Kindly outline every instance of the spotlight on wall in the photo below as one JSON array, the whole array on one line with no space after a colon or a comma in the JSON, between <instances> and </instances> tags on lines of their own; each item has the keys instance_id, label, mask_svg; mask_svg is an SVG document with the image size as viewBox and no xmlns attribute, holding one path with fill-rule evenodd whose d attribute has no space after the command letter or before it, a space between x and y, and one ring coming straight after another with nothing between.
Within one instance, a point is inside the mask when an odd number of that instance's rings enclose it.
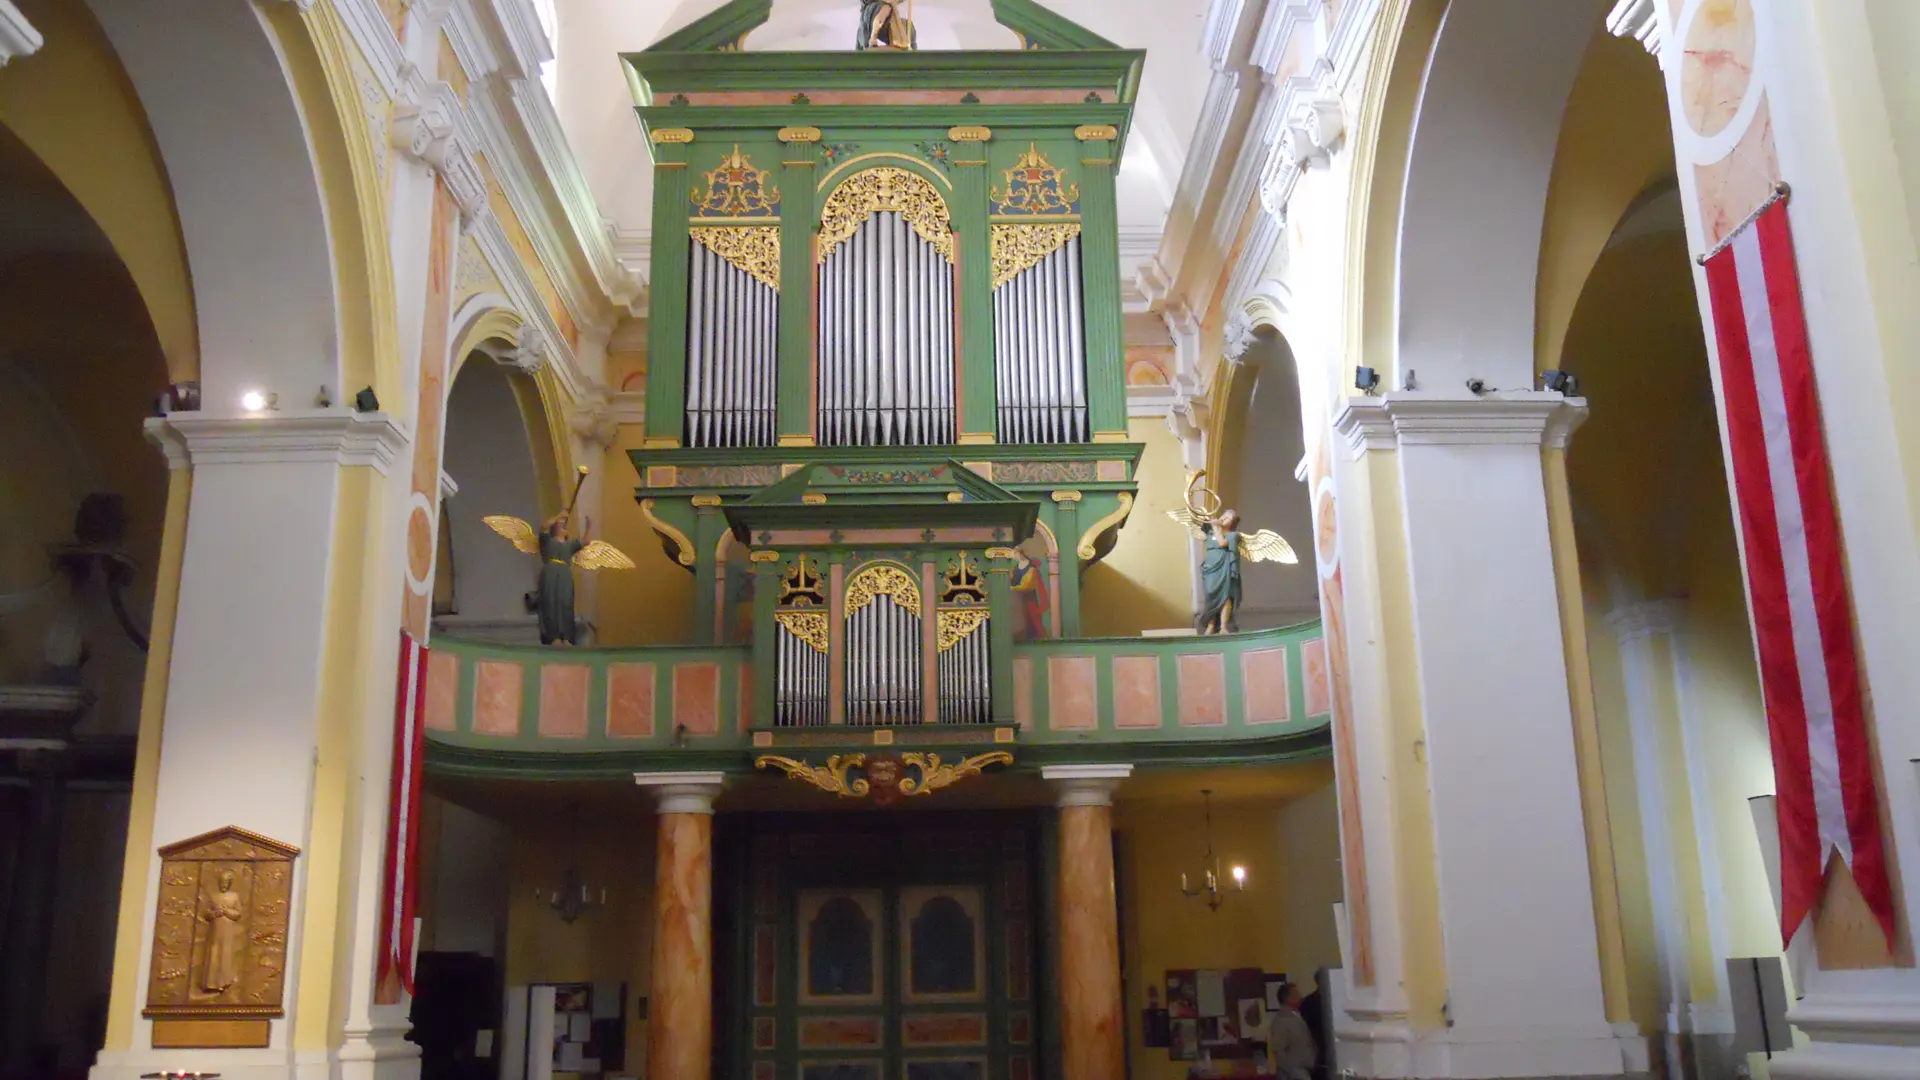
<instances>
[{"instance_id":1,"label":"spotlight on wall","mask_svg":"<svg viewBox=\"0 0 1920 1080\"><path fill-rule=\"evenodd\" d=\"M1573 373L1557 369L1549 369L1541 373L1540 377L1542 384L1546 390L1558 392L1569 398L1579 396L1579 380Z\"/></svg>"},{"instance_id":2,"label":"spotlight on wall","mask_svg":"<svg viewBox=\"0 0 1920 1080\"><path fill-rule=\"evenodd\" d=\"M1355 384L1356 388L1370 395L1374 393L1380 384L1380 376L1375 369L1365 366L1357 366L1355 372Z\"/></svg>"},{"instance_id":3,"label":"spotlight on wall","mask_svg":"<svg viewBox=\"0 0 1920 1080\"><path fill-rule=\"evenodd\" d=\"M258 412L272 408L277 407L277 395L265 393L257 390L247 390L241 396L240 403L243 409L248 412Z\"/></svg>"},{"instance_id":4,"label":"spotlight on wall","mask_svg":"<svg viewBox=\"0 0 1920 1080\"><path fill-rule=\"evenodd\" d=\"M373 390L370 386L363 389L356 394L354 400L354 406L357 411L365 413L379 412L380 405Z\"/></svg>"}]
</instances>

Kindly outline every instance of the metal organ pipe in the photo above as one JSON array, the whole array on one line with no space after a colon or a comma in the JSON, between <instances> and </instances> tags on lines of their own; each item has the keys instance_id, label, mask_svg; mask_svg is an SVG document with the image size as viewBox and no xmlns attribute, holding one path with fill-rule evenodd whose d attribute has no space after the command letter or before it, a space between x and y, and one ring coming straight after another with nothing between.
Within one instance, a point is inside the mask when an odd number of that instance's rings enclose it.
<instances>
[{"instance_id":1,"label":"metal organ pipe","mask_svg":"<svg viewBox=\"0 0 1920 1080\"><path fill-rule=\"evenodd\" d=\"M1052 443L1085 441L1089 438L1085 362L1084 304L1080 238L1076 236L995 289L993 299L998 439L1009 443Z\"/></svg>"},{"instance_id":2,"label":"metal organ pipe","mask_svg":"<svg viewBox=\"0 0 1920 1080\"><path fill-rule=\"evenodd\" d=\"M939 445L954 442L953 274L951 265L899 212L876 210L821 264L819 289L818 428L823 445Z\"/></svg>"},{"instance_id":3,"label":"metal organ pipe","mask_svg":"<svg viewBox=\"0 0 1920 1080\"><path fill-rule=\"evenodd\" d=\"M690 245L687 347L686 437L689 447L734 447L773 446L777 440L777 372L778 294L773 288L734 264L698 238Z\"/></svg>"},{"instance_id":4,"label":"metal organ pipe","mask_svg":"<svg viewBox=\"0 0 1920 1080\"><path fill-rule=\"evenodd\" d=\"M937 665L938 691L938 718L941 723L991 723L991 708L988 621L983 623L941 652Z\"/></svg>"},{"instance_id":5,"label":"metal organ pipe","mask_svg":"<svg viewBox=\"0 0 1920 1080\"><path fill-rule=\"evenodd\" d=\"M828 657L803 638L778 625L776 640L777 680L775 726L816 726L829 723L829 707L827 689Z\"/></svg>"}]
</instances>

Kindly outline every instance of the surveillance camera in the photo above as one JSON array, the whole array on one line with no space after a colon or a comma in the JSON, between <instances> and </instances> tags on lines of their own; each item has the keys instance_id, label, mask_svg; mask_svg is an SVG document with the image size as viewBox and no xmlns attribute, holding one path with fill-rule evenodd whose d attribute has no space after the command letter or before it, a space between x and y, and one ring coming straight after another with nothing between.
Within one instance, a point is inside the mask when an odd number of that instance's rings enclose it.
<instances>
[{"instance_id":1,"label":"surveillance camera","mask_svg":"<svg viewBox=\"0 0 1920 1080\"><path fill-rule=\"evenodd\" d=\"M1477 395L1485 392L1486 388L1484 380L1477 378L1471 378L1466 381L1466 388L1472 393Z\"/></svg>"}]
</instances>

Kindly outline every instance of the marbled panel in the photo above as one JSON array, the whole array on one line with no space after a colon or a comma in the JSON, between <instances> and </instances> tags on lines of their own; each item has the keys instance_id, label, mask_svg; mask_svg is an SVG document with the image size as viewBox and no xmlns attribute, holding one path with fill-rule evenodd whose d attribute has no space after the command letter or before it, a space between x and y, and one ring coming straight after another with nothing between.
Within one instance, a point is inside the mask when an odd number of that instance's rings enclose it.
<instances>
[{"instance_id":1,"label":"marbled panel","mask_svg":"<svg viewBox=\"0 0 1920 1080\"><path fill-rule=\"evenodd\" d=\"M1162 726L1164 718L1159 677L1160 661L1157 656L1118 656L1112 660L1115 726L1119 728L1148 729Z\"/></svg>"},{"instance_id":2,"label":"marbled panel","mask_svg":"<svg viewBox=\"0 0 1920 1080\"><path fill-rule=\"evenodd\" d=\"M812 1017L802 1019L799 1026L799 1046L804 1049L834 1049L879 1047L883 1040L882 1020L877 1017Z\"/></svg>"},{"instance_id":3,"label":"marbled panel","mask_svg":"<svg viewBox=\"0 0 1920 1080\"><path fill-rule=\"evenodd\" d=\"M541 668L540 703L537 732L544 737L583 738L587 733L588 693L591 669L584 664L544 664Z\"/></svg>"},{"instance_id":4,"label":"marbled panel","mask_svg":"<svg viewBox=\"0 0 1920 1080\"><path fill-rule=\"evenodd\" d=\"M1059 810L1059 987L1063 1080L1108 1080L1125 1074L1121 1002L1116 899L1114 890L1111 808L1106 806L1065 806Z\"/></svg>"},{"instance_id":5,"label":"marbled panel","mask_svg":"<svg viewBox=\"0 0 1920 1080\"><path fill-rule=\"evenodd\" d=\"M656 667L649 663L618 663L609 665L607 717L606 728L608 736L614 738L645 738L654 735L655 722Z\"/></svg>"},{"instance_id":6,"label":"marbled panel","mask_svg":"<svg viewBox=\"0 0 1920 1080\"><path fill-rule=\"evenodd\" d=\"M1013 664L1013 700L1015 722L1025 731L1034 731L1033 700L1033 664L1029 657L1015 657Z\"/></svg>"},{"instance_id":7,"label":"marbled panel","mask_svg":"<svg viewBox=\"0 0 1920 1080\"><path fill-rule=\"evenodd\" d=\"M1727 156L1711 164L1695 166L1697 194L1702 228L1709 243L1717 244L1769 197L1781 176L1770 115L1770 102L1763 99L1745 133Z\"/></svg>"},{"instance_id":8,"label":"marbled panel","mask_svg":"<svg viewBox=\"0 0 1920 1080\"><path fill-rule=\"evenodd\" d=\"M1242 654L1241 659L1245 721L1249 724L1283 723L1291 719L1286 650L1282 647L1248 650Z\"/></svg>"},{"instance_id":9,"label":"marbled panel","mask_svg":"<svg viewBox=\"0 0 1920 1080\"><path fill-rule=\"evenodd\" d=\"M1709 138L1722 133L1734 118L1751 87L1756 45L1756 34L1751 0L1702 0L1687 29L1682 62L1680 98L1683 114L1695 134Z\"/></svg>"},{"instance_id":10,"label":"marbled panel","mask_svg":"<svg viewBox=\"0 0 1920 1080\"><path fill-rule=\"evenodd\" d=\"M654 1080L708 1080L711 1058L712 1035L711 880L711 816L707 814L671 813L659 815L654 904L655 918L650 986L651 1030L661 1036L648 1040L646 1075Z\"/></svg>"},{"instance_id":11,"label":"marbled panel","mask_svg":"<svg viewBox=\"0 0 1920 1080\"><path fill-rule=\"evenodd\" d=\"M987 1019L985 1014L931 1014L905 1017L901 1022L901 1044L910 1047L978 1045L987 1041Z\"/></svg>"},{"instance_id":12,"label":"marbled panel","mask_svg":"<svg viewBox=\"0 0 1920 1080\"><path fill-rule=\"evenodd\" d=\"M520 663L483 660L476 663L472 730L476 734L496 736L514 736L519 733L522 702L524 670Z\"/></svg>"},{"instance_id":13,"label":"marbled panel","mask_svg":"<svg viewBox=\"0 0 1920 1080\"><path fill-rule=\"evenodd\" d=\"M754 1050L767 1050L776 1049L777 1043L776 1020L772 1017L755 1017L752 1023L752 1037Z\"/></svg>"},{"instance_id":14,"label":"marbled panel","mask_svg":"<svg viewBox=\"0 0 1920 1080\"><path fill-rule=\"evenodd\" d=\"M423 722L429 730L452 731L457 727L457 708L460 659L450 652L430 652L427 667Z\"/></svg>"},{"instance_id":15,"label":"marbled panel","mask_svg":"<svg viewBox=\"0 0 1920 1080\"><path fill-rule=\"evenodd\" d=\"M753 994L755 1006L774 1006L777 1002L777 969L778 961L776 928L771 925L761 925L754 930L752 959L754 973Z\"/></svg>"},{"instance_id":16,"label":"marbled panel","mask_svg":"<svg viewBox=\"0 0 1920 1080\"><path fill-rule=\"evenodd\" d=\"M1327 644L1324 638L1315 638L1301 644L1305 710L1308 717L1324 716L1331 712L1330 681Z\"/></svg>"},{"instance_id":17,"label":"marbled panel","mask_svg":"<svg viewBox=\"0 0 1920 1080\"><path fill-rule=\"evenodd\" d=\"M1054 656L1048 658L1049 700L1049 730L1092 730L1098 726L1096 659L1089 656Z\"/></svg>"},{"instance_id":18,"label":"marbled panel","mask_svg":"<svg viewBox=\"0 0 1920 1080\"><path fill-rule=\"evenodd\" d=\"M1178 657L1178 681L1179 722L1181 726L1218 726L1226 724L1225 673L1225 657L1219 653L1182 655Z\"/></svg>"},{"instance_id":19,"label":"marbled panel","mask_svg":"<svg viewBox=\"0 0 1920 1080\"><path fill-rule=\"evenodd\" d=\"M677 663L672 670L673 688L673 719L676 731L684 728L687 734L695 736L716 735L719 726L720 664L712 662Z\"/></svg>"}]
</instances>

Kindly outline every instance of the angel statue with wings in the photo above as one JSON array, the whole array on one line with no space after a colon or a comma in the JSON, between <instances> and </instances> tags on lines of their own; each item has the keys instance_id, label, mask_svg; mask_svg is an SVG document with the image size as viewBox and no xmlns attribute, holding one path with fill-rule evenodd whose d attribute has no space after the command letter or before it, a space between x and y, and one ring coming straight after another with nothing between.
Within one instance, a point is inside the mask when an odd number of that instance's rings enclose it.
<instances>
[{"instance_id":1,"label":"angel statue with wings","mask_svg":"<svg viewBox=\"0 0 1920 1080\"><path fill-rule=\"evenodd\" d=\"M567 527L588 469L581 467L573 498L566 510L546 522L538 535L529 523L511 515L485 516L482 521L521 551L541 557L537 591L531 596L531 606L537 611L541 644L548 645L558 642L577 645L574 569L633 569L634 563L616 547L590 537L591 522L587 522L579 539L570 538Z\"/></svg>"},{"instance_id":2,"label":"angel statue with wings","mask_svg":"<svg viewBox=\"0 0 1920 1080\"><path fill-rule=\"evenodd\" d=\"M1241 559L1295 564L1299 560L1291 547L1278 533L1266 529L1250 534L1240 532L1238 511L1223 508L1219 495L1199 484L1206 471L1201 469L1189 478L1184 507L1166 512L1205 543L1201 572L1204 589L1204 607L1196 616L1196 630L1203 635L1238 632L1236 614L1242 595Z\"/></svg>"}]
</instances>

